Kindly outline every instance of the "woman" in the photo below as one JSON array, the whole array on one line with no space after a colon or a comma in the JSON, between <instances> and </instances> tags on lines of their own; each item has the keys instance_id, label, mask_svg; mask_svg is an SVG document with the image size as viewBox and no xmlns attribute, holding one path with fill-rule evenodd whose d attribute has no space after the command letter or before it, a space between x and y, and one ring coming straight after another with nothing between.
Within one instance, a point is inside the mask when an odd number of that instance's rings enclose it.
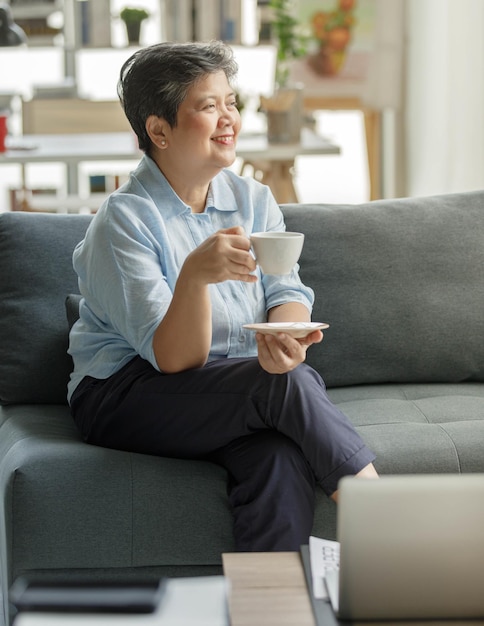
<instances>
[{"instance_id":1,"label":"woman","mask_svg":"<svg viewBox=\"0 0 484 626\"><path fill-rule=\"evenodd\" d=\"M373 458L345 416L329 402L321 377L304 363L307 348L323 339L319 329L300 341L282 333L274 337L244 331L244 322L309 321L314 292L300 281L296 267L288 277L262 276L250 252L249 233L256 231L284 229L282 213L267 187L251 179L241 178L225 168L233 164L240 120L232 82L237 70L230 48L217 42L208 44L159 44L137 51L122 67L117 91L144 155L128 182L110 196L97 213L73 256L82 296L80 318L71 331L69 351L75 364L68 391L72 414L86 441L97 445L164 456L210 460L225 466L229 474L229 495L234 513L234 534L238 550L296 550L307 541L313 524L315 482L321 484L328 496L337 499L337 481L347 473L374 477Z\"/></svg>"}]
</instances>

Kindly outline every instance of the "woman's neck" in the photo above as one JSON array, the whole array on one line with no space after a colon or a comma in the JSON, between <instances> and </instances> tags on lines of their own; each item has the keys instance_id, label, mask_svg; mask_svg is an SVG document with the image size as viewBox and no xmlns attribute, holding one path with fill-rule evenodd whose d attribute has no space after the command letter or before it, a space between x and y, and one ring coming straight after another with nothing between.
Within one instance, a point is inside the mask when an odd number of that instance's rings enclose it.
<instances>
[{"instance_id":1,"label":"woman's neck","mask_svg":"<svg viewBox=\"0 0 484 626\"><path fill-rule=\"evenodd\" d=\"M210 182L197 187L188 187L184 185L175 185L169 180L168 180L175 192L183 202L189 206L193 213L200 213L204 212L207 200L207 198Z\"/></svg>"},{"instance_id":2,"label":"woman's neck","mask_svg":"<svg viewBox=\"0 0 484 626\"><path fill-rule=\"evenodd\" d=\"M201 179L195 182L192 177L185 172L181 173L176 172L172 168L164 166L163 168L158 161L158 166L174 191L184 203L191 207L193 213L202 213L205 209L211 179Z\"/></svg>"}]
</instances>

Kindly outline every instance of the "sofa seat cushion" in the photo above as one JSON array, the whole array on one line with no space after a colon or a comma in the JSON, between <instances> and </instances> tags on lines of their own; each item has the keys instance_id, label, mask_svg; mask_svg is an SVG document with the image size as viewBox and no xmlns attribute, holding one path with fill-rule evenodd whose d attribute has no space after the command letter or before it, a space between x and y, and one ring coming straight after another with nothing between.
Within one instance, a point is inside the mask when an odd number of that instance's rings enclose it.
<instances>
[{"instance_id":1,"label":"sofa seat cushion","mask_svg":"<svg viewBox=\"0 0 484 626\"><path fill-rule=\"evenodd\" d=\"M11 510L11 527L5 530L11 539L1 552L13 552L14 576L49 565L52 569L77 568L89 569L170 566L194 566L220 565L221 552L233 550L232 517L226 494L227 476L224 470L208 462L161 458L101 448L82 442L66 406L19 405L0 407L0 482L7 499L1 504ZM482 442L484 438L484 385L477 383L458 384L368 385L330 389L329 396L350 418L376 456L376 467L382 473L483 472ZM314 534L334 538L336 514L334 504L318 489Z\"/></svg>"},{"instance_id":2,"label":"sofa seat cushion","mask_svg":"<svg viewBox=\"0 0 484 626\"><path fill-rule=\"evenodd\" d=\"M366 385L329 389L329 396L351 420L367 444L376 454L376 467L381 474L399 473L484 472L482 445L484 438L484 383L463 383L459 384L448 384Z\"/></svg>"},{"instance_id":3,"label":"sofa seat cushion","mask_svg":"<svg viewBox=\"0 0 484 626\"><path fill-rule=\"evenodd\" d=\"M8 508L9 514L2 513L2 518L12 523L6 534L12 539L0 552L11 551L9 562L14 565L13 579L22 571L48 567L53 569L74 568L126 568L164 565L195 566L220 565L221 552L234 549L232 533L232 517L226 493L228 477L224 469L207 462L162 458L107 449L86 444L80 438L66 406L46 405L0 406L0 456L2 460L0 478L1 488L8 498L0 505Z\"/></svg>"}]
</instances>

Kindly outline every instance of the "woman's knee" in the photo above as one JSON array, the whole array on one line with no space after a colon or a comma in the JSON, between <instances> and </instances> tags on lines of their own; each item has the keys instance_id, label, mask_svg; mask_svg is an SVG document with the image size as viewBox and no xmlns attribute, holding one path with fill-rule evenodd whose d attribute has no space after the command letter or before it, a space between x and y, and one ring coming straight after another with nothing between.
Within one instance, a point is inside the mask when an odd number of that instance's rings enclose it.
<instances>
[{"instance_id":1,"label":"woman's knee","mask_svg":"<svg viewBox=\"0 0 484 626\"><path fill-rule=\"evenodd\" d=\"M265 429L237 439L209 455L210 459L226 467L237 483L247 482L266 484L270 481L276 482L280 479L284 483L292 476L298 476L300 480L304 480L310 484L314 484L314 475L300 447L292 440L283 434L273 429Z\"/></svg>"},{"instance_id":2,"label":"woman's knee","mask_svg":"<svg viewBox=\"0 0 484 626\"><path fill-rule=\"evenodd\" d=\"M263 463L267 472L286 480L291 476L298 477L314 485L314 475L300 447L291 439L285 435L277 431L269 430L262 435L261 442L263 445Z\"/></svg>"}]
</instances>

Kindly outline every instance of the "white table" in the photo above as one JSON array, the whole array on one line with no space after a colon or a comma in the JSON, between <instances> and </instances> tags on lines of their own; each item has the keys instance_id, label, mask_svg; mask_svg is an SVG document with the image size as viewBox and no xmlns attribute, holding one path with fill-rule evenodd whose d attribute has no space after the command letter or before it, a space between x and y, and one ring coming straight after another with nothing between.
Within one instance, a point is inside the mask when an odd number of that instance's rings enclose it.
<instances>
[{"instance_id":1,"label":"white table","mask_svg":"<svg viewBox=\"0 0 484 626\"><path fill-rule=\"evenodd\" d=\"M101 614L20 612L14 621L15 626L228 626L228 607L227 603L228 581L222 576L208 576L204 577L176 578L168 579L166 592L161 604L155 612L150 614Z\"/></svg>"},{"instance_id":2,"label":"white table","mask_svg":"<svg viewBox=\"0 0 484 626\"><path fill-rule=\"evenodd\" d=\"M134 134L129 131L119 133L107 133L59 135L25 135L17 138L11 137L7 139L7 151L0 155L0 164L20 164L23 168L30 164L52 162L60 162L65 164L67 169L67 186L69 195L78 193L78 167L80 163L91 161L127 161L138 160L142 154L137 145L137 140ZM237 154L243 161L243 168L247 165L251 165L265 183L271 187L278 202L297 202L297 196L293 185L292 174L295 158L301 155L333 155L341 153L339 147L307 128L303 128L300 143L290 144L269 144L265 133L241 134L238 139Z\"/></svg>"}]
</instances>

